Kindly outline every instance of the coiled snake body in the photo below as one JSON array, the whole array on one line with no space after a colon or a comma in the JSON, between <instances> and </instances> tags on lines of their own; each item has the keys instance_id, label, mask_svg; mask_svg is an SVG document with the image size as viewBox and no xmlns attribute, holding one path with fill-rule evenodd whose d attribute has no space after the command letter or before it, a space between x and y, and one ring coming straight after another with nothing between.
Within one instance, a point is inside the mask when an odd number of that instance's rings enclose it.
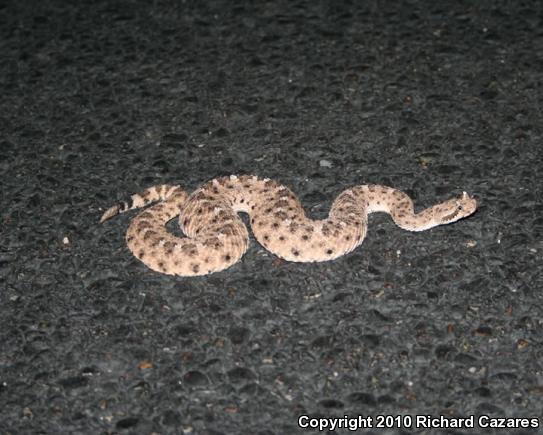
<instances>
[{"instance_id":1,"label":"coiled snake body","mask_svg":"<svg viewBox=\"0 0 543 435\"><path fill-rule=\"evenodd\" d=\"M351 251L361 244L366 234L368 213L387 212L398 226L409 231L422 231L436 226L454 222L475 212L477 205L476 200L465 192L459 197L440 203L415 214L413 203L407 194L389 187L378 185L360 185L345 190L333 202L328 218L321 220L307 218L300 202L290 189L272 180L248 175L212 179L190 195L179 186L169 185L154 186L134 195L128 200L108 209L101 218L102 222L119 213L146 206L152 202L160 201L135 217L131 222L126 235L127 245L136 257L153 270L168 274L184 276L204 275L225 269L237 262L248 248L248 231L238 212L249 213L252 231L259 243L274 254L289 261L312 262L332 260ZM167 231L165 224L177 215L185 237L179 237Z\"/></svg>"}]
</instances>

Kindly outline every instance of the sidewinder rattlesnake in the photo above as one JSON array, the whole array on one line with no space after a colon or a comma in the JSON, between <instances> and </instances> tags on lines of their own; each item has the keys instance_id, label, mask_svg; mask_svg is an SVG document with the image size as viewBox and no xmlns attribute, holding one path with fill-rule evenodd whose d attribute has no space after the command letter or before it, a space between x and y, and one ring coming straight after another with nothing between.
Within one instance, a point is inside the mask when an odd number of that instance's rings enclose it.
<instances>
[{"instance_id":1,"label":"sidewinder rattlesnake","mask_svg":"<svg viewBox=\"0 0 543 435\"><path fill-rule=\"evenodd\" d=\"M101 218L101 223L117 214L145 206L156 201L160 202L137 215L130 223L126 236L127 245L136 257L153 270L168 274L184 276L204 275L226 269L238 261L247 250L249 238L246 226L237 213L244 212L249 214L251 227L255 237L262 246L283 259L296 262L315 262L331 260L350 252L361 244L366 234L368 215L373 212L388 212L398 226L409 231L423 231L439 225L451 223L474 213L477 207L476 200L465 192L459 197L440 203L415 214L413 203L407 194L389 187L378 185L359 185L343 191L333 202L328 218L319 221L307 218L300 202L291 190L272 180L249 175L238 176L232 175L211 180L189 195L181 187L173 185L160 185L151 187L108 209ZM177 215L185 237L179 237L167 231L165 224Z\"/></svg>"}]
</instances>

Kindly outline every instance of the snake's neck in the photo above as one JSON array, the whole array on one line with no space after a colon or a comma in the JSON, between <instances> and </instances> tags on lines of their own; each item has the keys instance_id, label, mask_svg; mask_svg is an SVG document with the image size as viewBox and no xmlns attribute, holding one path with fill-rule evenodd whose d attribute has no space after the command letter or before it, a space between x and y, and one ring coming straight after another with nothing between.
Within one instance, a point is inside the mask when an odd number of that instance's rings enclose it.
<instances>
[{"instance_id":1,"label":"snake's neck","mask_svg":"<svg viewBox=\"0 0 543 435\"><path fill-rule=\"evenodd\" d=\"M435 220L433 211L432 207L422 211L418 213L403 214L396 212L391 212L391 216L396 224L403 229L409 231L418 232L427 230L439 225L441 224Z\"/></svg>"}]
</instances>

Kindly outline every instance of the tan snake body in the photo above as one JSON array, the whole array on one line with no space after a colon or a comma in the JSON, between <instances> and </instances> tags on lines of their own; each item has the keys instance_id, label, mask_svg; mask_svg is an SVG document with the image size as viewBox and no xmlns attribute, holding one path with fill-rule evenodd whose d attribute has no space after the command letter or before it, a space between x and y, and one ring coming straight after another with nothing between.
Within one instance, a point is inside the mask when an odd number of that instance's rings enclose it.
<instances>
[{"instance_id":1,"label":"tan snake body","mask_svg":"<svg viewBox=\"0 0 543 435\"><path fill-rule=\"evenodd\" d=\"M413 203L407 194L389 187L378 185L359 185L343 191L333 202L328 218L321 220L307 218L300 202L291 190L275 181L250 175L232 176L211 180L189 195L180 186L166 185L154 186L109 209L103 214L101 222L119 213L146 206L152 202L160 201L135 217L130 224L126 236L127 245L137 258L153 270L168 274L184 276L204 275L225 269L237 262L247 250L249 239L247 229L237 212L249 213L252 231L259 243L274 254L289 261L312 262L332 260L351 251L361 244L366 234L368 213L387 212L398 226L408 231L422 231L436 226L454 222L475 212L477 205L476 200L465 192L460 196L433 206L415 214ZM165 224L177 215L185 237L178 237L166 230Z\"/></svg>"}]
</instances>

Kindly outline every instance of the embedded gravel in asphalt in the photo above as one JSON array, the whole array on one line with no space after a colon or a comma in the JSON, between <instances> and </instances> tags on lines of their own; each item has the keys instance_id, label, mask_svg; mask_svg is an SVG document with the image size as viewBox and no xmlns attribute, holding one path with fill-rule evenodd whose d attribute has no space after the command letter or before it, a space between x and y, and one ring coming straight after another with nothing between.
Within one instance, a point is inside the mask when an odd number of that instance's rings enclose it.
<instances>
[{"instance_id":1,"label":"embedded gravel in asphalt","mask_svg":"<svg viewBox=\"0 0 543 435\"><path fill-rule=\"evenodd\" d=\"M473 416L532 418L543 414L543 269L542 134L543 8L538 1L389 2L243 1L119 1L71 2L48 0L9 2L0 7L0 172L1 176L0 313L0 432L6 434L280 434L309 433L298 426L299 417L445 416L450 419ZM325 216L334 198L347 187L366 183L385 184L405 191L423 208L468 190L480 204L475 216L419 234L400 230L387 215L371 215L367 239L357 250L332 262L309 264L281 262L254 241L241 261L223 272L196 278L171 277L148 270L126 248L124 235L133 212L99 224L102 211L129 195L154 184L177 183L191 190L215 176L245 173L272 178L292 188L313 218ZM396 426L407 420L395 419L387 429L373 427L374 434L482 433L483 428L435 429ZM492 433L538 433L521 428Z\"/></svg>"}]
</instances>

